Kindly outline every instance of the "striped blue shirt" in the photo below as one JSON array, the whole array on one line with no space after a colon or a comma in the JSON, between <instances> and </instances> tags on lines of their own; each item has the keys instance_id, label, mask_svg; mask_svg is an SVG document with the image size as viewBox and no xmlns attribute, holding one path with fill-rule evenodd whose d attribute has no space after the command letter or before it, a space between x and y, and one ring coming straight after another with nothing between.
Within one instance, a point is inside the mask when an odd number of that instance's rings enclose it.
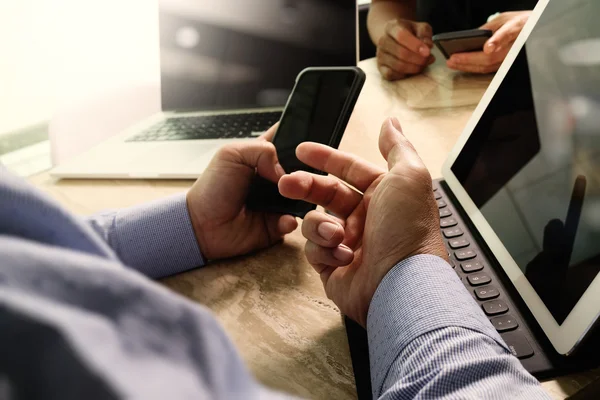
<instances>
[{"instance_id":1,"label":"striped blue shirt","mask_svg":"<svg viewBox=\"0 0 600 400\"><path fill-rule=\"evenodd\" d=\"M104 213L88 219L76 217L26 183L0 168L0 399L272 399L290 397L261 386L246 369L231 342L210 311L152 282L149 278L159 278L204 265L192 228L183 194L139 207ZM416 256L395 265L378 288L370 307L367 321L374 397L389 399L432 398L506 398L541 399L547 397L537 381L527 373L508 349L452 270L443 260L430 256Z\"/></svg>"}]
</instances>

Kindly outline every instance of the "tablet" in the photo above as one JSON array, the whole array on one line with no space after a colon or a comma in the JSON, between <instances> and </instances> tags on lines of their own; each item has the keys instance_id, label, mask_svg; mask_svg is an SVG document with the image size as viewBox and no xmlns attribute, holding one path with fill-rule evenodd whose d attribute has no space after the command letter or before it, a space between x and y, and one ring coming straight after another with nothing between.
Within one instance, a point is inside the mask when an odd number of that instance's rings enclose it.
<instances>
[{"instance_id":1,"label":"tablet","mask_svg":"<svg viewBox=\"0 0 600 400\"><path fill-rule=\"evenodd\" d=\"M568 355L573 351L600 316L600 154L600 57L592 51L599 45L600 25L593 16L600 15L600 2L577 0L567 2L540 0L537 6L473 114L442 169L444 178L477 230L558 353Z\"/></svg>"}]
</instances>

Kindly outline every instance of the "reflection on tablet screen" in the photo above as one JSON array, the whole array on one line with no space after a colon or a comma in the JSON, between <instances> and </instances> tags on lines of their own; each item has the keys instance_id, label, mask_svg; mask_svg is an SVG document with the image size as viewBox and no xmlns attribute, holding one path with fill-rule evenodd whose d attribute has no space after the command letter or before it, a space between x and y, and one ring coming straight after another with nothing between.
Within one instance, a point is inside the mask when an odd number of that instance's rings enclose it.
<instances>
[{"instance_id":1,"label":"reflection on tablet screen","mask_svg":"<svg viewBox=\"0 0 600 400\"><path fill-rule=\"evenodd\" d=\"M568 2L569 13L544 13L500 86L451 169L560 325L600 270L600 58L586 56L582 46L600 46L600 26L591 15L600 15L600 5L596 2Z\"/></svg>"}]
</instances>

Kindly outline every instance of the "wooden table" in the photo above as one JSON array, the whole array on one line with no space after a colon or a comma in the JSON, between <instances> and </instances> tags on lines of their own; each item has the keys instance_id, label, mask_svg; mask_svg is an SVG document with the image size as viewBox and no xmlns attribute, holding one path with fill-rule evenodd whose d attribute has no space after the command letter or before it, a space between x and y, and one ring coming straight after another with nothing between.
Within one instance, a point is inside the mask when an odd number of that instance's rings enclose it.
<instances>
[{"instance_id":1,"label":"wooden table","mask_svg":"<svg viewBox=\"0 0 600 400\"><path fill-rule=\"evenodd\" d=\"M268 386L308 398L325 399L356 399L353 374L347 340L339 311L325 296L320 280L302 256L304 241L298 229L282 243L260 253L212 264L162 281L169 288L213 310L237 346L250 369L261 382ZM340 148L355 153L375 163L386 166L378 150L379 127L386 116L397 116L402 123L405 135L412 141L434 178L440 176L441 166L490 81L490 76L469 76L451 72L441 63L433 64L425 74L395 83L381 81L373 59L360 64L367 74L367 80ZM56 198L69 209L79 214L90 214L104 209L130 206L188 189L192 181L97 181L75 180L54 182L46 173L32 178L33 183ZM543 383L545 388L556 398L565 398L598 376L597 371Z\"/></svg>"}]
</instances>

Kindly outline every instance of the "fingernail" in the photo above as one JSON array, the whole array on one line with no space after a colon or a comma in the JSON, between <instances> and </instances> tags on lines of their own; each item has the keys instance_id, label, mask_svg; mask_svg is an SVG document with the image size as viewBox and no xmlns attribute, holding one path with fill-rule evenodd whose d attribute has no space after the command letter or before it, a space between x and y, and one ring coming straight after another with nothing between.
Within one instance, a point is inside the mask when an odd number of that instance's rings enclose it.
<instances>
[{"instance_id":1,"label":"fingernail","mask_svg":"<svg viewBox=\"0 0 600 400\"><path fill-rule=\"evenodd\" d=\"M430 51L428 47L423 45L424 46L420 46L419 51L419 52L422 56L426 57L430 55Z\"/></svg>"},{"instance_id":2,"label":"fingernail","mask_svg":"<svg viewBox=\"0 0 600 400\"><path fill-rule=\"evenodd\" d=\"M395 117L391 117L393 118L390 118L392 124L394 128L400 132L402 132L402 128L400 123L398 119Z\"/></svg>"},{"instance_id":3,"label":"fingernail","mask_svg":"<svg viewBox=\"0 0 600 400\"><path fill-rule=\"evenodd\" d=\"M336 248L334 249L332 253L334 257L338 260L343 261L348 261L352 259L353 255L353 251L349 248L346 246L342 244L341 244Z\"/></svg>"},{"instance_id":4,"label":"fingernail","mask_svg":"<svg viewBox=\"0 0 600 400\"><path fill-rule=\"evenodd\" d=\"M494 42L490 42L487 44L487 48L492 52L496 51L495 48L496 48L496 44Z\"/></svg>"},{"instance_id":5,"label":"fingernail","mask_svg":"<svg viewBox=\"0 0 600 400\"><path fill-rule=\"evenodd\" d=\"M281 177L285 175L285 172L282 166L278 163L275 165L275 169L278 176Z\"/></svg>"},{"instance_id":6,"label":"fingernail","mask_svg":"<svg viewBox=\"0 0 600 400\"><path fill-rule=\"evenodd\" d=\"M339 227L338 225L333 223L328 222L324 222L320 224L319 225L317 229L317 230L319 234L323 239L327 240L331 240L337 231Z\"/></svg>"},{"instance_id":7,"label":"fingernail","mask_svg":"<svg viewBox=\"0 0 600 400\"><path fill-rule=\"evenodd\" d=\"M502 46L496 46L494 50L494 52L498 52L502 50Z\"/></svg>"}]
</instances>

